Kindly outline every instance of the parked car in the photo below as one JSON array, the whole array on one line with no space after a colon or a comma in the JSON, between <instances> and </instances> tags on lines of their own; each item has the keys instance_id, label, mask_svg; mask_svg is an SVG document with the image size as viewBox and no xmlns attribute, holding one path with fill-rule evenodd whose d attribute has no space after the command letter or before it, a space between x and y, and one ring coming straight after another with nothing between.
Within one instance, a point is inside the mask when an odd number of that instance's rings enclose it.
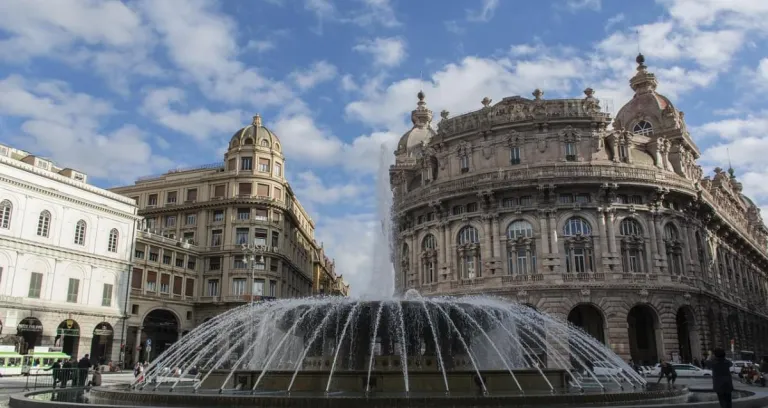
<instances>
[{"instance_id":1,"label":"parked car","mask_svg":"<svg viewBox=\"0 0 768 408\"><path fill-rule=\"evenodd\" d=\"M712 372L708 369L703 369L696 366L692 364L674 364L672 365L676 372L679 377L712 377Z\"/></svg>"},{"instance_id":2,"label":"parked car","mask_svg":"<svg viewBox=\"0 0 768 408\"><path fill-rule=\"evenodd\" d=\"M619 375L623 370L614 363L597 361L593 363L593 371L595 375L606 376L610 375L615 376Z\"/></svg>"},{"instance_id":3,"label":"parked car","mask_svg":"<svg viewBox=\"0 0 768 408\"><path fill-rule=\"evenodd\" d=\"M741 360L735 360L737 361L733 361L733 365L730 368L730 372L733 374L737 374L741 371L742 367L754 365L751 361Z\"/></svg>"}]
</instances>

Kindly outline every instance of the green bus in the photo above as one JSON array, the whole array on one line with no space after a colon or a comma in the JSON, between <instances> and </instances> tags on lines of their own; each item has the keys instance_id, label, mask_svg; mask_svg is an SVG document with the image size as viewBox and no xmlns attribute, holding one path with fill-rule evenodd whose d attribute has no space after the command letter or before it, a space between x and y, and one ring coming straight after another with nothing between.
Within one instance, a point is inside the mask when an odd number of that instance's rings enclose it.
<instances>
[{"instance_id":1,"label":"green bus","mask_svg":"<svg viewBox=\"0 0 768 408\"><path fill-rule=\"evenodd\" d=\"M58 359L63 361L71 359L69 355L62 352L60 347L38 346L32 349L28 354L23 356L22 374L27 375L34 375L51 374L44 371L44 370L51 367Z\"/></svg>"},{"instance_id":2,"label":"green bus","mask_svg":"<svg viewBox=\"0 0 768 408\"><path fill-rule=\"evenodd\" d=\"M22 362L23 356L16 351L15 346L11 345L0 345L0 377L6 376L21 375L22 373Z\"/></svg>"}]
</instances>

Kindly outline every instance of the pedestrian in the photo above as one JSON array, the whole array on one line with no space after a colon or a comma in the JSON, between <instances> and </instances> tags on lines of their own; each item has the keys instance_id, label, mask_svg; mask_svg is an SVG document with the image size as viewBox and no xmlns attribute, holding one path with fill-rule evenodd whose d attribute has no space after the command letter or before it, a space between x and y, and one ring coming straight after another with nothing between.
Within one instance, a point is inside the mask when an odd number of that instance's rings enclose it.
<instances>
[{"instance_id":1,"label":"pedestrian","mask_svg":"<svg viewBox=\"0 0 768 408\"><path fill-rule=\"evenodd\" d=\"M100 371L98 365L94 365L94 371L91 380L88 385L91 386L101 386L102 382L102 376Z\"/></svg>"},{"instance_id":2,"label":"pedestrian","mask_svg":"<svg viewBox=\"0 0 768 408\"><path fill-rule=\"evenodd\" d=\"M731 361L727 360L725 350L718 348L713 351L714 357L711 364L713 386L713 390L716 392L721 408L732 408L732 393L734 388L730 368L733 364Z\"/></svg>"},{"instance_id":3,"label":"pedestrian","mask_svg":"<svg viewBox=\"0 0 768 408\"><path fill-rule=\"evenodd\" d=\"M77 364L77 372L76 376L77 380L77 386L85 386L88 374L89 369L92 365L91 360L90 362L89 354L86 354Z\"/></svg>"},{"instance_id":4,"label":"pedestrian","mask_svg":"<svg viewBox=\"0 0 768 408\"><path fill-rule=\"evenodd\" d=\"M44 369L44 371L51 371L52 369L52 374L53 388L56 388L57 383L61 380L60 375L61 363L61 359L60 359L56 361L55 361L51 367Z\"/></svg>"}]
</instances>

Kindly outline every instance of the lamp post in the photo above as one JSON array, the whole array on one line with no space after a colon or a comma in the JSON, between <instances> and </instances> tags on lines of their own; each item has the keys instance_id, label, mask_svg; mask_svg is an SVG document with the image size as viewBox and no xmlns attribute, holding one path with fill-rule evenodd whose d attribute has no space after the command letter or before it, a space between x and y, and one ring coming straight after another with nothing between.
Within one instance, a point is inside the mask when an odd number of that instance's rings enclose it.
<instances>
[{"instance_id":1,"label":"lamp post","mask_svg":"<svg viewBox=\"0 0 768 408\"><path fill-rule=\"evenodd\" d=\"M255 275L257 259L258 259L258 262L264 264L264 258L263 254L267 251L267 245L252 245L242 244L242 249L244 256L244 261L250 263L251 275L251 300L250 302L253 306L255 293L254 294Z\"/></svg>"}]
</instances>

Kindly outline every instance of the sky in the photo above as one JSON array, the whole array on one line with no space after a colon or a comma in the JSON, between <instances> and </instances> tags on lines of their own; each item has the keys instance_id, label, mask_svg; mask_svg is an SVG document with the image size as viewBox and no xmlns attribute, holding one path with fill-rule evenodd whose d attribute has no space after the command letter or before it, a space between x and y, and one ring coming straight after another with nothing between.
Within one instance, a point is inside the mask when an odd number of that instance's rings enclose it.
<instances>
[{"instance_id":1,"label":"sky","mask_svg":"<svg viewBox=\"0 0 768 408\"><path fill-rule=\"evenodd\" d=\"M257 113L284 144L287 177L316 224L316 236L357 295L380 278L373 275L374 234L378 226L375 189L382 143L390 153L401 135L411 127L409 115L416 105L416 93L422 88L436 119L443 108L455 114L480 109L483 96L498 101L507 96L529 96L538 87L545 96L582 98L585 87L594 88L603 105L615 113L633 95L627 81L634 74L636 54L641 51L660 82L658 90L684 111L689 130L703 154L699 161L707 173L717 166L728 167L729 157L746 194L768 210L768 132L768 56L768 0L556 0L535 2L520 0L141 0L1 0L0 5L0 142L48 157L60 165L84 170L92 183L105 188L133 183L137 177L181 167L220 162L230 137Z\"/></svg>"}]
</instances>

